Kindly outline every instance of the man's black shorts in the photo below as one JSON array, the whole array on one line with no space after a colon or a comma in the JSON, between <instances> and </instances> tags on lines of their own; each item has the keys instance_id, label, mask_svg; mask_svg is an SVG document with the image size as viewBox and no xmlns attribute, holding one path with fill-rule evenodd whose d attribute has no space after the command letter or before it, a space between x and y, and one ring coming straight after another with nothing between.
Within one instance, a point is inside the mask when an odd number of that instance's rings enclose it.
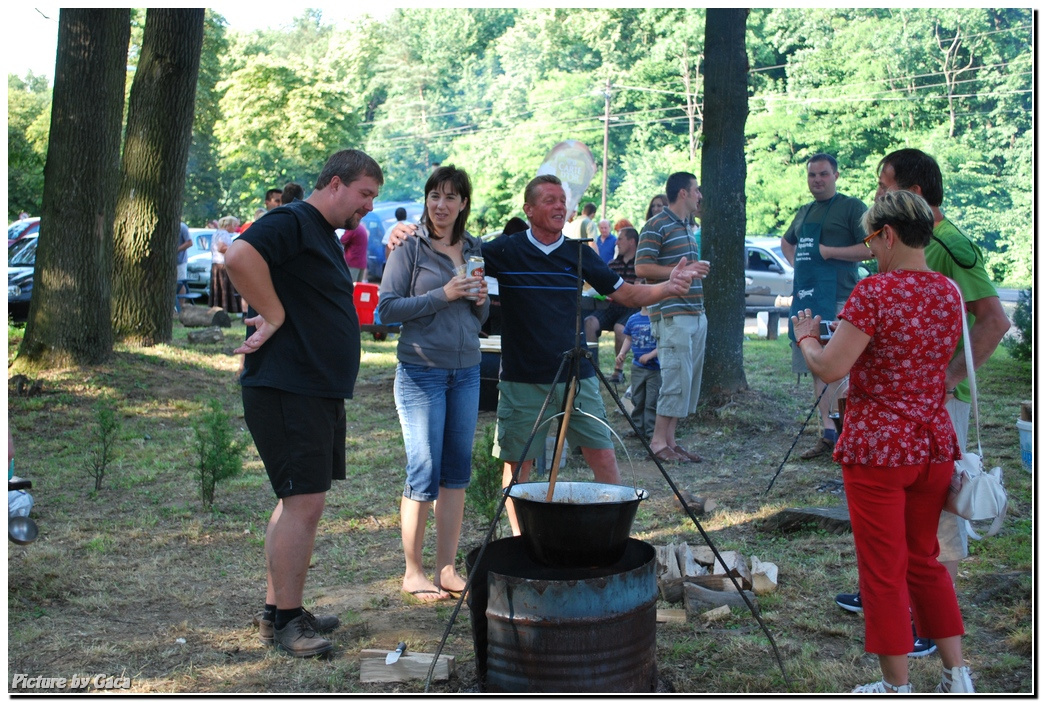
<instances>
[{"instance_id":1,"label":"man's black shorts","mask_svg":"<svg viewBox=\"0 0 1041 702\"><path fill-rule=\"evenodd\" d=\"M615 304L611 304L606 308L594 311L592 316L597 317L601 331L613 331L614 325L620 325L624 326L629 317L633 314L639 311L639 308L630 308Z\"/></svg>"},{"instance_id":2,"label":"man's black shorts","mask_svg":"<svg viewBox=\"0 0 1041 702\"><path fill-rule=\"evenodd\" d=\"M244 416L275 493L280 499L292 495L328 492L332 480L345 480L345 452L346 426L344 402L343 398L327 398L299 395L268 387L242 387Z\"/></svg>"}]
</instances>

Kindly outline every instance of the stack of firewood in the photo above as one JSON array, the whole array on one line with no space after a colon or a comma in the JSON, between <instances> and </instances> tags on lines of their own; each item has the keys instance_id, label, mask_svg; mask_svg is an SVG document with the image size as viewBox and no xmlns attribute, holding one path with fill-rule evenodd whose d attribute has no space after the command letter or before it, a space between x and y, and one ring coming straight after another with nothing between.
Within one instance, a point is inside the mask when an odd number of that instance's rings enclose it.
<instances>
[{"instance_id":1,"label":"stack of firewood","mask_svg":"<svg viewBox=\"0 0 1041 702\"><path fill-rule=\"evenodd\" d=\"M715 556L710 547L675 543L656 547L658 562L658 585L663 600L672 603L683 601L687 616L700 615L711 619L723 616L734 607L747 607L745 597L754 610L758 610L757 595L774 591L778 584L778 569L775 564L761 561L755 555L749 558L736 551L720 551L721 560ZM746 591L743 598L738 589Z\"/></svg>"}]
</instances>

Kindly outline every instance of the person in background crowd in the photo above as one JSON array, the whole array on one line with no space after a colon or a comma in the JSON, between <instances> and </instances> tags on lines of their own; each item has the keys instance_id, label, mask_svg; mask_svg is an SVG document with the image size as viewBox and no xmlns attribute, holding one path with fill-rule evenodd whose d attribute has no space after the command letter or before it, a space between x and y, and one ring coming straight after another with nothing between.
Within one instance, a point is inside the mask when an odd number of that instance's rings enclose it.
<instances>
[{"instance_id":1,"label":"person in background crowd","mask_svg":"<svg viewBox=\"0 0 1041 702\"><path fill-rule=\"evenodd\" d=\"M782 251L794 269L794 305L809 307L827 321L834 321L857 281L856 263L870 256L862 244L864 235L860 228L860 219L866 209L862 201L836 192L836 182L839 177L836 159L829 154L817 153L807 162L807 183L814 200L799 209L781 241ZM827 385L814 376L814 397L823 396L817 405L824 432L815 445L800 455L801 459L809 459L830 453L835 445L837 430L834 420L830 417L831 407L836 404L840 383ZM803 361L803 355L794 344L793 330L789 326L789 337L792 343L792 371L798 374L810 372Z\"/></svg>"},{"instance_id":2,"label":"person in background crowd","mask_svg":"<svg viewBox=\"0 0 1041 702\"><path fill-rule=\"evenodd\" d=\"M336 228L353 229L371 209L384 178L378 163L360 151L346 150L334 154L325 165L310 197L273 211L232 244L227 253L227 270L258 313L246 321L250 330L245 341L235 352L245 354L245 367L240 379L244 416L278 501L267 526L265 541L267 587L264 610L258 619L261 643L276 646L296 657L320 656L332 650L332 642L318 634L337 628L340 619L332 615L315 616L303 609L303 595L318 525L332 481L346 479L346 416L344 402L352 397L360 361L360 328L353 302L353 289L335 232Z\"/></svg>"},{"instance_id":3,"label":"person in background crowd","mask_svg":"<svg viewBox=\"0 0 1041 702\"><path fill-rule=\"evenodd\" d=\"M577 223L573 222L568 235L581 239L593 239L596 234L597 228L592 218L595 214L597 209L595 203L589 202L582 207L581 213L581 217L577 218Z\"/></svg>"},{"instance_id":4,"label":"person in background crowd","mask_svg":"<svg viewBox=\"0 0 1041 702\"><path fill-rule=\"evenodd\" d=\"M349 269L352 280L356 282L364 282L367 263L368 243L368 232L365 226L359 222L358 227L343 232L340 241L344 248L344 257Z\"/></svg>"},{"instance_id":5,"label":"person in background crowd","mask_svg":"<svg viewBox=\"0 0 1041 702\"><path fill-rule=\"evenodd\" d=\"M181 298L176 296L188 292L187 283L187 251L192 245L192 241L190 231L186 223L181 222L179 226L179 231L177 249L177 254L175 300L175 310L180 314L181 306Z\"/></svg>"},{"instance_id":6,"label":"person in background crowd","mask_svg":"<svg viewBox=\"0 0 1041 702\"><path fill-rule=\"evenodd\" d=\"M660 194L652 197L648 206L644 221L645 223L658 214L667 206L668 202L667 198L665 194Z\"/></svg>"},{"instance_id":7,"label":"person in background crowd","mask_svg":"<svg viewBox=\"0 0 1041 702\"><path fill-rule=\"evenodd\" d=\"M865 624L865 651L878 655L883 680L854 688L854 693L912 693L908 675L908 657L914 638L908 608L921 634L935 641L944 666L937 692L973 693L973 684L962 654L963 623L951 574L938 561L937 527L960 451L950 416L945 407L947 371L961 335L963 306L956 286L946 276L929 270L924 251L933 234L933 212L923 198L908 191L884 192L862 218L865 245L877 260L879 273L857 283L843 308L837 328L826 345L820 344L820 317L807 307L791 319L797 345L814 375L829 383L848 375L850 380L843 430L834 449L834 458L841 466L855 545Z\"/></svg>"},{"instance_id":8,"label":"person in background crowd","mask_svg":"<svg viewBox=\"0 0 1041 702\"><path fill-rule=\"evenodd\" d=\"M601 219L598 224L599 235L590 244L597 252L604 263L609 263L615 256L615 250L617 241L617 237L611 232L611 222L606 219Z\"/></svg>"},{"instance_id":9,"label":"person in background crowd","mask_svg":"<svg viewBox=\"0 0 1041 702\"><path fill-rule=\"evenodd\" d=\"M616 234L626 227L633 227L632 223L626 218L621 218L614 224L613 229Z\"/></svg>"},{"instance_id":10,"label":"person in background crowd","mask_svg":"<svg viewBox=\"0 0 1041 702\"><path fill-rule=\"evenodd\" d=\"M282 190L278 188L273 188L266 191L264 207L265 211L269 211L282 204Z\"/></svg>"},{"instance_id":11,"label":"person in background crowd","mask_svg":"<svg viewBox=\"0 0 1041 702\"><path fill-rule=\"evenodd\" d=\"M471 204L472 185L465 171L446 164L434 171L425 184L425 206L417 236L411 237L389 257L381 284L378 308L381 321L403 324L397 348L398 363L395 377L394 394L407 456L406 479L400 509L405 568L402 591L424 602L458 596L466 582L456 571L456 562L478 413L481 356L479 333L488 315L487 285L482 276L465 276L467 257L480 255L482 244L465 230ZM432 585L424 571L422 557L425 526L433 503L437 535L436 562Z\"/></svg>"},{"instance_id":12,"label":"person in background crowd","mask_svg":"<svg viewBox=\"0 0 1041 702\"><path fill-rule=\"evenodd\" d=\"M226 216L218 220L218 227L212 236L210 249L212 259L210 285L210 305L221 307L230 314L236 314L242 312L244 308L240 304L240 298L225 268L225 254L234 239L232 235L238 229L239 221L235 216Z\"/></svg>"},{"instance_id":13,"label":"person in background crowd","mask_svg":"<svg viewBox=\"0 0 1041 702\"><path fill-rule=\"evenodd\" d=\"M502 232L502 236L507 236L525 231L529 228L529 224L523 219L519 217L512 217L505 225Z\"/></svg>"},{"instance_id":14,"label":"person in background crowd","mask_svg":"<svg viewBox=\"0 0 1041 702\"><path fill-rule=\"evenodd\" d=\"M254 216L252 221L242 223L236 231L241 234L247 230L255 221L259 219L269 211L261 207L254 210Z\"/></svg>"},{"instance_id":15,"label":"person in background crowd","mask_svg":"<svg viewBox=\"0 0 1041 702\"><path fill-rule=\"evenodd\" d=\"M281 197L281 204L288 204L293 201L303 199L304 194L302 186L294 182L289 182L283 186Z\"/></svg>"},{"instance_id":16,"label":"person in background crowd","mask_svg":"<svg viewBox=\"0 0 1041 702\"><path fill-rule=\"evenodd\" d=\"M661 385L661 376L656 343L652 334L648 308L644 307L628 318L622 332L623 342L615 361L616 367L621 367L631 347L633 354L633 361L631 371L631 397L633 405L632 418L638 432L647 440L652 437L656 420L657 401Z\"/></svg>"},{"instance_id":17,"label":"person in background crowd","mask_svg":"<svg viewBox=\"0 0 1041 702\"><path fill-rule=\"evenodd\" d=\"M624 326L631 315L639 310L619 304L612 299L606 308L597 310L584 319L585 332L587 341L591 343L598 339L602 330L613 330L615 355L619 353L622 347ZM608 262L608 267L617 274L626 282L632 284L639 281L635 271L635 261L638 237L636 230L631 227L620 232L617 240L618 256ZM622 383L626 379L623 370L624 361L616 360L613 373L608 380L614 383Z\"/></svg>"}]
</instances>

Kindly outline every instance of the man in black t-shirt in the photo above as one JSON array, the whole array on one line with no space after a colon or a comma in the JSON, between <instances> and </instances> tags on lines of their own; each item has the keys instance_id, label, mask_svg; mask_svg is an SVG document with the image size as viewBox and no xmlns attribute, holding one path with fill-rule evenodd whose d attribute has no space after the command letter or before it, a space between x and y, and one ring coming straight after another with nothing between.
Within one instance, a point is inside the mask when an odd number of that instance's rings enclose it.
<instances>
[{"instance_id":1,"label":"man in black t-shirt","mask_svg":"<svg viewBox=\"0 0 1041 702\"><path fill-rule=\"evenodd\" d=\"M345 479L345 399L351 399L360 361L360 329L353 303L353 288L335 229L354 229L371 208L384 179L379 164L361 151L349 150L334 153L325 166L310 197L272 210L240 236L226 251L225 264L232 281L258 315L245 320L252 329L236 352L246 354L241 380L244 416L279 502L273 512L266 531L267 593L264 611L257 619L262 643L273 644L299 658L326 654L332 647L331 641L316 635L340 625L336 616L314 616L302 608L303 590L317 528L332 479Z\"/></svg>"}]
</instances>

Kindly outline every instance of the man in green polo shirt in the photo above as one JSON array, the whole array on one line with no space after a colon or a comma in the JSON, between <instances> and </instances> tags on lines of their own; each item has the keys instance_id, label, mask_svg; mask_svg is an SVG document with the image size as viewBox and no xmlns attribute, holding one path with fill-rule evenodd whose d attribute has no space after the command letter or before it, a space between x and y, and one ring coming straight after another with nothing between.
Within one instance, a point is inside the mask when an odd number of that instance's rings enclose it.
<instances>
[{"instance_id":1,"label":"man in green polo shirt","mask_svg":"<svg viewBox=\"0 0 1041 702\"><path fill-rule=\"evenodd\" d=\"M957 284L965 301L974 366L977 370L990 358L1011 324L1002 306L996 290L986 271L982 252L978 246L964 235L940 210L943 199L942 175L938 165L932 157L917 149L902 149L885 156L879 164L878 193L904 189L922 195L934 212L934 235L924 252L929 269L942 273ZM947 370L948 401L946 405L956 431L962 451L966 451L971 397L967 376L963 339ZM967 540L964 520L948 512L942 512L940 523L940 554L938 559L955 579L958 561L967 556Z\"/></svg>"},{"instance_id":2,"label":"man in green polo shirt","mask_svg":"<svg viewBox=\"0 0 1041 702\"><path fill-rule=\"evenodd\" d=\"M861 200L836 192L836 182L839 176L836 159L829 154L819 153L811 157L807 165L807 183L814 201L800 208L781 241L782 251L794 269L793 308L804 309L808 307L824 321L835 321L857 281L857 262L870 257L870 252L862 244L865 237L860 221L867 208ZM824 433L814 447L802 453L800 458L807 459L832 453L837 437L836 425L829 415L838 395L839 383L827 385L814 375L815 398L827 389L818 405ZM789 337L792 343L792 368L794 373L810 373L802 355L795 343L793 326L789 324Z\"/></svg>"},{"instance_id":3,"label":"man in green polo shirt","mask_svg":"<svg viewBox=\"0 0 1041 702\"><path fill-rule=\"evenodd\" d=\"M879 164L877 197L887 192L904 189L922 196L935 214L933 236L925 251L926 262L930 269L942 273L957 284L962 294L968 314L969 336L975 368L982 366L993 353L1011 324L1000 302L996 290L985 269L983 255L978 246L964 235L940 210L943 199L942 173L933 157L917 149L902 149L886 155ZM971 399L962 340L947 369L946 385L948 392L946 407L955 429L961 450L966 451ZM956 585L957 564L968 555L966 521L954 514L942 511L938 527L939 562L945 566ZM842 609L861 611L860 594L837 594L836 602ZM923 656L935 650L934 642L916 636L911 656Z\"/></svg>"}]
</instances>

